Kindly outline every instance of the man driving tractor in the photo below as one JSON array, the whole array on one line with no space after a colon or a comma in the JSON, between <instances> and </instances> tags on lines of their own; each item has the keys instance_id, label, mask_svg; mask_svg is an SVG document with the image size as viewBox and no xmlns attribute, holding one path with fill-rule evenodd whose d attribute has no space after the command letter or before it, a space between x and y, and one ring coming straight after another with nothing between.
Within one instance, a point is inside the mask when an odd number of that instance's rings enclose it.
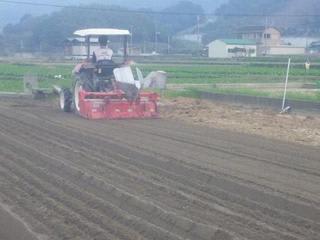
<instances>
[{"instance_id":1,"label":"man driving tractor","mask_svg":"<svg viewBox=\"0 0 320 240\"><path fill-rule=\"evenodd\" d=\"M98 48L93 51L92 58L88 57L86 61L77 65L73 71L74 74L81 73L86 76L81 78L85 79L82 86L87 89L85 90L91 91L95 91L100 92L108 90L109 91L114 88L112 80L113 80L113 70L117 67L119 67L119 64L116 64L112 59L113 54L113 50L108 47L108 36L103 35L98 37L99 44L99 48Z\"/></svg>"},{"instance_id":2,"label":"man driving tractor","mask_svg":"<svg viewBox=\"0 0 320 240\"><path fill-rule=\"evenodd\" d=\"M113 54L113 50L108 47L108 37L106 36L99 36L98 40L99 42L100 47L93 52L93 56L92 59L93 63L98 63L96 62L107 60L111 61Z\"/></svg>"}]
</instances>

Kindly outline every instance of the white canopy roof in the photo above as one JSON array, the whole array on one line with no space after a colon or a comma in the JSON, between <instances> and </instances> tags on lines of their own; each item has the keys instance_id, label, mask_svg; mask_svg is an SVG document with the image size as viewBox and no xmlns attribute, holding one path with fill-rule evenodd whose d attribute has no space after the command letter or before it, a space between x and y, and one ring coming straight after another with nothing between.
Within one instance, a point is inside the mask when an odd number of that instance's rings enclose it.
<instances>
[{"instance_id":1,"label":"white canopy roof","mask_svg":"<svg viewBox=\"0 0 320 240\"><path fill-rule=\"evenodd\" d=\"M127 30L116 29L102 28L91 28L93 29L88 29L78 30L74 32L74 34L82 37L89 36L103 36L101 35L110 36L121 36L130 35L130 32Z\"/></svg>"}]
</instances>

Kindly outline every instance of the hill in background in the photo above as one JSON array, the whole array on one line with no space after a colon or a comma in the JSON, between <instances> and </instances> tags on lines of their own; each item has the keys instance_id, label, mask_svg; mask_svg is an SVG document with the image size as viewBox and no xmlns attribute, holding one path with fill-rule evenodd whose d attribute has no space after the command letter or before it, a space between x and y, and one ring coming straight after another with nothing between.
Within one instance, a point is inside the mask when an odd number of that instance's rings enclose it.
<instances>
[{"instance_id":1,"label":"hill in background","mask_svg":"<svg viewBox=\"0 0 320 240\"><path fill-rule=\"evenodd\" d=\"M215 10L215 14L210 14L206 17L201 17L200 32L204 34L204 44L218 38L233 38L238 28L246 26L274 26L281 30L283 35L298 36L298 37L309 36L320 37L320 4L317 4L319 0L238 0L221 0L181 1L175 0L173 5L168 6L169 0L158 1L140 0L138 5L134 0L113 0L109 2L127 6L98 4L80 5L86 8L110 9L107 11L91 10L72 8L55 8L53 12L47 7L33 7L33 11L38 14L45 13L49 14L38 16L26 15L14 24L8 24L3 30L3 36L0 36L0 49L10 49L10 51L54 51L63 46L63 40L70 36L75 29L91 27L111 27L131 29L134 33L134 43L142 45L146 42L152 44L155 40L155 33L160 32L157 40L165 45L169 38L180 32L185 32L186 29L191 29L191 34L195 32L198 19L196 15L173 14L149 14L150 11L156 11L186 13L208 13L223 1L224 3ZM15 7L16 14L12 14L12 19L33 6L15 5L4 5L8 7ZM55 1L61 5L86 2L81 0ZM147 13L138 13L127 11L131 9L142 9ZM190 45L186 45L185 49L190 49ZM53 1L45 0L48 4ZM180 41L178 46L183 45Z\"/></svg>"},{"instance_id":2,"label":"hill in background","mask_svg":"<svg viewBox=\"0 0 320 240\"><path fill-rule=\"evenodd\" d=\"M175 15L169 14L165 15L153 14L148 14L152 9L143 9L143 13L130 11L126 8L118 6L109 6L96 4L90 5L82 5L83 8L64 8L50 14L36 17L30 15L26 15L16 24L9 24L4 27L2 41L3 48L10 52L21 51L52 51L61 52L64 40L72 35L75 30L83 28L120 28L129 29L133 32L134 44L140 44L146 42L153 43L155 40L155 32L159 33L157 37L158 42L167 42L168 37L172 37L175 33L194 25L197 23L197 16L180 14ZM192 12L203 14L204 10L201 6L190 1L179 2L163 10L165 12L175 12L179 13Z\"/></svg>"},{"instance_id":3,"label":"hill in background","mask_svg":"<svg viewBox=\"0 0 320 240\"><path fill-rule=\"evenodd\" d=\"M109 1L101 0L67 0L63 1L51 0L37 0L32 3L50 4L67 5L91 4L110 5L115 5L133 9L147 8L157 10L161 10L175 4L181 0L164 0L160 1L156 0L107 0ZM4 27L7 23L18 23L21 17L23 17L26 13L35 16L39 16L45 14L51 13L54 11L59 11L59 8L57 8L46 6L19 5L16 4L2 3L0 1L0 29ZM212 12L223 3L224 3L228 0L193 0L191 1L202 6L208 12Z\"/></svg>"}]
</instances>

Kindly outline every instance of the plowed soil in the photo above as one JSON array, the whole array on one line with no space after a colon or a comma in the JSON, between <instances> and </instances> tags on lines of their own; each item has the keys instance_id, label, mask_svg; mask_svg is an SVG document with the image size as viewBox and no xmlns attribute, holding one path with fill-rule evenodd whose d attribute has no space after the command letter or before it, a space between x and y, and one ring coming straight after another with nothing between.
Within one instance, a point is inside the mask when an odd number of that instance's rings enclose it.
<instances>
[{"instance_id":1,"label":"plowed soil","mask_svg":"<svg viewBox=\"0 0 320 240\"><path fill-rule=\"evenodd\" d=\"M291 239L320 240L320 148L292 144L218 129L191 125L175 120L88 121L71 114L61 112L49 102L27 102L20 100L0 100L0 202L11 208L40 239L67 239L82 240L130 239L134 240L151 239L193 239L198 240L221 239L250 239L254 240Z\"/></svg>"},{"instance_id":2,"label":"plowed soil","mask_svg":"<svg viewBox=\"0 0 320 240\"><path fill-rule=\"evenodd\" d=\"M253 107L237 104L232 104L196 99L179 97L174 99L166 99L162 100L162 117L169 119L183 121L197 125L229 130L241 133L248 133L265 137L270 139L274 139L311 146L320 147L320 114L316 112L310 112L298 113L294 111L289 114L281 114L277 111L273 109L258 107Z\"/></svg>"}]
</instances>

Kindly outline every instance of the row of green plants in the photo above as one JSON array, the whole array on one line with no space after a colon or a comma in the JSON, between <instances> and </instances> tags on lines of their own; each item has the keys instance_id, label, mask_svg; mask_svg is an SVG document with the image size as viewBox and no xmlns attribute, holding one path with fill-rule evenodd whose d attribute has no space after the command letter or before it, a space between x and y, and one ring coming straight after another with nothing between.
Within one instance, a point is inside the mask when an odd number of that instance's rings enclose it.
<instances>
[{"instance_id":1,"label":"row of green plants","mask_svg":"<svg viewBox=\"0 0 320 240\"><path fill-rule=\"evenodd\" d=\"M136 66L141 68L145 76L149 71L160 70L168 72L169 77L168 82L178 84L191 83L196 84L233 83L284 82L285 69L278 67L271 68L269 67L263 67L239 65L235 66L231 65L227 66L203 65L181 65L155 64L137 64ZM49 88L54 84L66 87L70 87L72 78L71 73L73 66L72 64L65 65L41 64L20 64L0 63L0 91L23 91L23 75L29 72L39 76L39 88ZM290 80L297 82L302 82L314 83L320 90L320 69L314 68L307 73L302 69L293 67L291 71ZM233 93L235 92L248 95L264 95L267 93L259 92L255 92L249 89L240 89L236 90L232 89ZM304 94L295 93L296 96L290 96L296 99L309 99L317 102L317 96L313 97L307 96ZM63 79L57 79L53 77L56 75L62 75ZM221 90L213 89L213 91L226 91L227 94L230 90ZM167 91L168 94L176 94L175 91ZM183 93L187 95L191 93L189 91ZM190 94L194 97L194 91Z\"/></svg>"},{"instance_id":2,"label":"row of green plants","mask_svg":"<svg viewBox=\"0 0 320 240\"><path fill-rule=\"evenodd\" d=\"M264 91L263 91L255 89L246 88L232 89L224 89L214 88L216 89L211 89L210 92L218 93L231 94L236 94L250 96L266 97L282 99L283 95L283 92L279 91L280 92ZM302 92L290 91L290 89L287 93L287 99L294 100L308 101L315 102L320 102L320 92L316 92L310 93Z\"/></svg>"},{"instance_id":3,"label":"row of green plants","mask_svg":"<svg viewBox=\"0 0 320 240\"><path fill-rule=\"evenodd\" d=\"M278 92L278 93L269 92L246 88L234 89L223 89L215 88L211 89L191 88L185 88L187 89L179 90L166 90L166 91L162 93L162 96L171 98L182 97L196 98L200 98L201 92L201 91L205 91L214 93L229 94L243 95L247 96L266 97L281 99L282 99L282 93ZM290 92L290 90L287 94L287 99L292 100L296 100L314 102L320 102L320 92L317 92L312 94L300 92Z\"/></svg>"},{"instance_id":4,"label":"row of green plants","mask_svg":"<svg viewBox=\"0 0 320 240\"><path fill-rule=\"evenodd\" d=\"M148 63L149 62L165 63L167 62L180 64L180 63L203 64L217 64L215 63L224 64L222 63L229 64L236 64L243 63L254 64L258 63L273 64L277 63L278 64L287 64L289 56L270 56L251 58L243 58L218 59L214 59L206 57L194 57L188 56L183 57L180 55L169 55L171 56L163 55L165 56L141 57L134 57L134 60L138 62ZM313 64L320 64L320 56L291 56L291 62L294 64L304 64L308 60Z\"/></svg>"},{"instance_id":5,"label":"row of green plants","mask_svg":"<svg viewBox=\"0 0 320 240\"><path fill-rule=\"evenodd\" d=\"M35 74L41 76L49 76L51 77L55 75L62 74L60 75L71 76L72 66L49 65L31 64L16 64L4 63L0 63L0 75L13 76L22 76L26 74L26 73L30 73Z\"/></svg>"},{"instance_id":6,"label":"row of green plants","mask_svg":"<svg viewBox=\"0 0 320 240\"><path fill-rule=\"evenodd\" d=\"M153 64L145 64L143 65L138 65L138 67L141 67L145 72L162 69L161 70L165 71L174 76L178 76L201 75L215 75L219 74L226 75L238 74L249 75L284 75L286 72L286 67L270 67L266 66L262 67L261 66L239 65L234 66L232 65L179 65L175 65ZM291 76L320 76L320 68L311 68L310 71L306 72L305 69L292 66L290 73Z\"/></svg>"},{"instance_id":7,"label":"row of green plants","mask_svg":"<svg viewBox=\"0 0 320 240\"><path fill-rule=\"evenodd\" d=\"M158 64L138 64L137 66L142 69L146 73L156 70L162 70L168 72L170 78L193 78L191 77L199 78L208 77L206 78L215 77L223 77L234 76L238 77L240 75L247 76L256 75L281 76L285 75L286 68L280 67L273 67L241 66L243 65L234 66L230 65L226 66L214 65L181 65L181 66ZM62 75L65 77L70 77L73 66L71 65L43 65L31 64L27 65L17 64L0 64L0 76L22 76L27 73L32 73L39 76L51 78L57 75ZM306 77L311 76L320 76L320 68L312 68L307 74L304 69L293 67L290 72L290 76L302 76Z\"/></svg>"}]
</instances>

